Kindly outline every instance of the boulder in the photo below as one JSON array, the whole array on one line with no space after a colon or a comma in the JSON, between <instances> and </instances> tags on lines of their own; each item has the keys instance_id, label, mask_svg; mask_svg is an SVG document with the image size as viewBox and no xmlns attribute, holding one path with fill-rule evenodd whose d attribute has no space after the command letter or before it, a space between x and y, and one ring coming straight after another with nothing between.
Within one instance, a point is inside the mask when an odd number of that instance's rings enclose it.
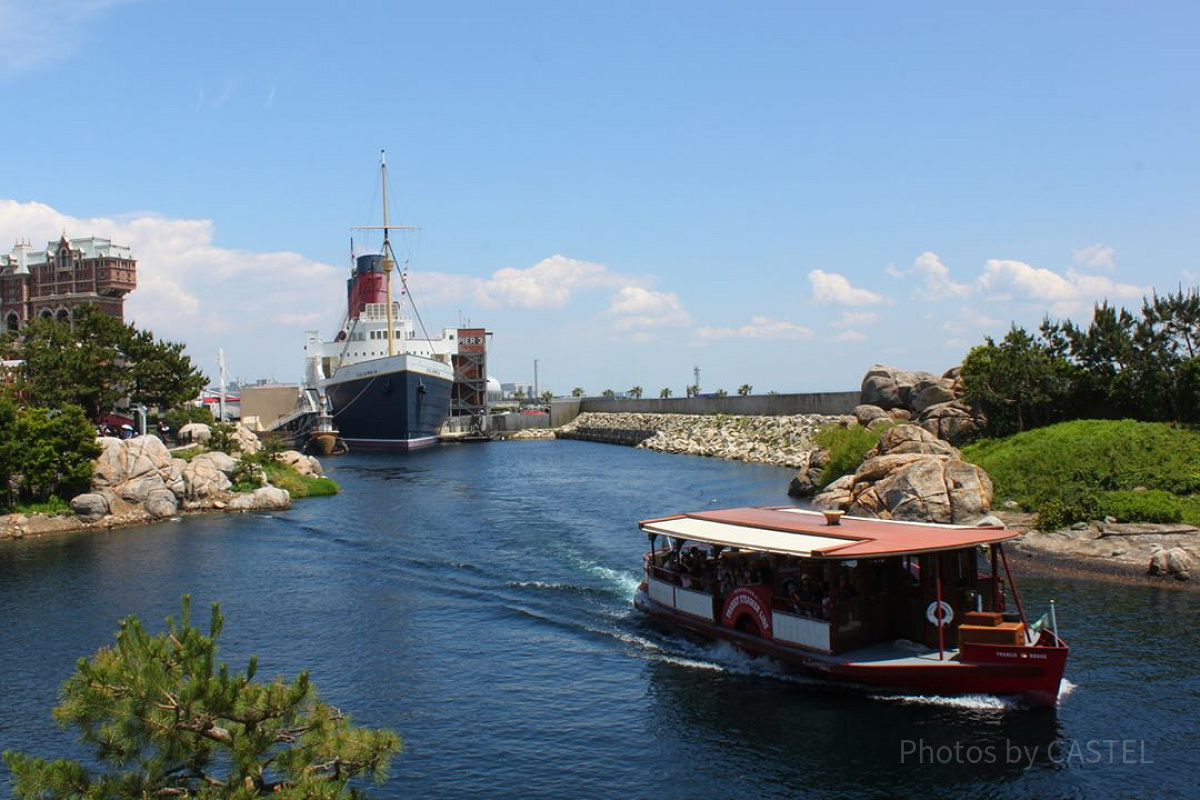
<instances>
[{"instance_id":1,"label":"boulder","mask_svg":"<svg viewBox=\"0 0 1200 800\"><path fill-rule=\"evenodd\" d=\"M200 454L193 458L184 470L182 476L185 489L184 496L192 500L207 498L228 490L232 486L229 476L237 462L224 453L210 452Z\"/></svg>"},{"instance_id":2,"label":"boulder","mask_svg":"<svg viewBox=\"0 0 1200 800\"><path fill-rule=\"evenodd\" d=\"M120 513L113 504L116 497L124 504L139 504L144 502L151 492L164 489L180 494L184 488L178 461L172 458L165 445L155 436L149 435L127 440L105 437L100 439L101 453L93 463L93 488L107 499L110 513Z\"/></svg>"},{"instance_id":3,"label":"boulder","mask_svg":"<svg viewBox=\"0 0 1200 800\"><path fill-rule=\"evenodd\" d=\"M169 517L178 513L179 503L177 496L167 488L159 488L151 491L143 503L143 508L151 518L158 519Z\"/></svg>"},{"instance_id":4,"label":"boulder","mask_svg":"<svg viewBox=\"0 0 1200 800\"><path fill-rule=\"evenodd\" d=\"M863 404L855 407L851 413L860 425L868 426L873 421L877 419L890 419L888 412L879 406L873 405Z\"/></svg>"},{"instance_id":5,"label":"boulder","mask_svg":"<svg viewBox=\"0 0 1200 800\"><path fill-rule=\"evenodd\" d=\"M1186 551L1181 548L1177 547L1170 550L1166 551L1167 569L1167 574L1179 580L1187 581L1191 575L1189 575L1192 564L1191 558Z\"/></svg>"},{"instance_id":6,"label":"boulder","mask_svg":"<svg viewBox=\"0 0 1200 800\"><path fill-rule=\"evenodd\" d=\"M912 412L907 409L901 408L893 408L888 413L891 419L900 422L905 422L910 421L913 417Z\"/></svg>"},{"instance_id":7,"label":"boulder","mask_svg":"<svg viewBox=\"0 0 1200 800\"><path fill-rule=\"evenodd\" d=\"M798 497L810 497L818 491L824 466L828 461L828 451L818 448L809 451L800 465L789 484L788 492L789 496Z\"/></svg>"},{"instance_id":8,"label":"boulder","mask_svg":"<svg viewBox=\"0 0 1200 800\"><path fill-rule=\"evenodd\" d=\"M247 427L240 423L234 428L232 436L236 444L236 448L243 454L256 454L262 449L262 445L257 435Z\"/></svg>"},{"instance_id":9,"label":"boulder","mask_svg":"<svg viewBox=\"0 0 1200 800\"><path fill-rule=\"evenodd\" d=\"M939 455L955 458L961 457L959 451L947 442L919 426L910 424L902 424L883 432L878 445L871 453L875 455L915 453Z\"/></svg>"},{"instance_id":10,"label":"boulder","mask_svg":"<svg viewBox=\"0 0 1200 800\"><path fill-rule=\"evenodd\" d=\"M940 457L918 452L916 453L888 453L871 457L862 463L853 475L854 483L871 483L884 479L893 472L912 463L927 459ZM948 456L939 456L943 459L948 459Z\"/></svg>"},{"instance_id":11,"label":"boulder","mask_svg":"<svg viewBox=\"0 0 1200 800\"><path fill-rule=\"evenodd\" d=\"M812 501L812 508L819 510L844 510L851 504L851 494L854 487L854 475L847 475L833 481L819 494Z\"/></svg>"},{"instance_id":12,"label":"boulder","mask_svg":"<svg viewBox=\"0 0 1200 800\"><path fill-rule=\"evenodd\" d=\"M914 372L901 370L884 365L877 364L872 366L865 376L861 386L860 403L878 406L886 411L895 408L909 408L913 387L921 381L927 379L936 380L936 376L926 372Z\"/></svg>"},{"instance_id":13,"label":"boulder","mask_svg":"<svg viewBox=\"0 0 1200 800\"><path fill-rule=\"evenodd\" d=\"M935 405L925 409L920 416L920 426L939 438L954 443L964 441L980 427L980 421L960 399Z\"/></svg>"},{"instance_id":14,"label":"boulder","mask_svg":"<svg viewBox=\"0 0 1200 800\"><path fill-rule=\"evenodd\" d=\"M1169 568L1168 551L1159 548L1154 550L1151 554L1148 570L1148 574L1152 576L1164 576L1168 574Z\"/></svg>"},{"instance_id":15,"label":"boulder","mask_svg":"<svg viewBox=\"0 0 1200 800\"><path fill-rule=\"evenodd\" d=\"M93 463L93 485L99 487L113 487L154 474L164 478L171 473L171 456L165 445L155 436L149 435L127 440L105 437L98 440L102 450Z\"/></svg>"},{"instance_id":16,"label":"boulder","mask_svg":"<svg viewBox=\"0 0 1200 800\"><path fill-rule=\"evenodd\" d=\"M109 513L109 503L102 494L94 493L86 493L77 496L70 501L70 507L77 516L86 521L96 521Z\"/></svg>"},{"instance_id":17,"label":"boulder","mask_svg":"<svg viewBox=\"0 0 1200 800\"><path fill-rule=\"evenodd\" d=\"M291 504L290 495L286 490L271 486L264 486L251 493L237 494L228 504L228 509L232 511L258 511L281 510L290 508Z\"/></svg>"},{"instance_id":18,"label":"boulder","mask_svg":"<svg viewBox=\"0 0 1200 800\"><path fill-rule=\"evenodd\" d=\"M954 382L944 378L930 378L919 381L913 388L908 406L914 413L919 414L931 406L951 402L957 398L953 390Z\"/></svg>"},{"instance_id":19,"label":"boulder","mask_svg":"<svg viewBox=\"0 0 1200 800\"><path fill-rule=\"evenodd\" d=\"M853 494L847 512L853 516L866 516L900 520L946 523L971 523L990 512L993 489L991 480L981 468L958 459L912 454L914 459L900 466L880 480Z\"/></svg>"},{"instance_id":20,"label":"boulder","mask_svg":"<svg viewBox=\"0 0 1200 800\"><path fill-rule=\"evenodd\" d=\"M180 442L185 442L204 443L210 440L212 434L210 425L202 423L191 422L184 425L178 430L178 438Z\"/></svg>"},{"instance_id":21,"label":"boulder","mask_svg":"<svg viewBox=\"0 0 1200 800\"><path fill-rule=\"evenodd\" d=\"M287 450L280 453L277 457L278 461L294 469L303 476L323 477L322 467L317 459L294 450Z\"/></svg>"}]
</instances>

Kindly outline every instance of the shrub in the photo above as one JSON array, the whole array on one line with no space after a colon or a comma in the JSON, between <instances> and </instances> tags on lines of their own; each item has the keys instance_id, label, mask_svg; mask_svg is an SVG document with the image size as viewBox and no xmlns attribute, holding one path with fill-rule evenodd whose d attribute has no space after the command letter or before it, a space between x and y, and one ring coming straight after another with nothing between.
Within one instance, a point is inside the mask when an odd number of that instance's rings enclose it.
<instances>
[{"instance_id":1,"label":"shrub","mask_svg":"<svg viewBox=\"0 0 1200 800\"><path fill-rule=\"evenodd\" d=\"M1180 499L1171 493L1159 490L1145 491L1114 491L1104 493L1101 499L1103 515L1113 517L1122 522L1178 523L1183 520L1183 505Z\"/></svg>"},{"instance_id":2,"label":"shrub","mask_svg":"<svg viewBox=\"0 0 1200 800\"><path fill-rule=\"evenodd\" d=\"M819 487L823 488L844 475L853 473L862 462L866 454L878 444L880 436L879 432L858 425L849 427L827 426L818 431L814 441L829 452L829 460L823 468Z\"/></svg>"},{"instance_id":3,"label":"shrub","mask_svg":"<svg viewBox=\"0 0 1200 800\"><path fill-rule=\"evenodd\" d=\"M234 435L234 426L228 423L214 423L211 427L211 437L207 443L209 450L219 451L232 456L236 456L238 452L238 441Z\"/></svg>"},{"instance_id":4,"label":"shrub","mask_svg":"<svg viewBox=\"0 0 1200 800\"><path fill-rule=\"evenodd\" d=\"M1076 489L1047 497L1039 501L1035 507L1038 529L1045 531L1059 530L1077 522L1085 522L1099 517L1101 505L1097 495L1086 490Z\"/></svg>"}]
</instances>

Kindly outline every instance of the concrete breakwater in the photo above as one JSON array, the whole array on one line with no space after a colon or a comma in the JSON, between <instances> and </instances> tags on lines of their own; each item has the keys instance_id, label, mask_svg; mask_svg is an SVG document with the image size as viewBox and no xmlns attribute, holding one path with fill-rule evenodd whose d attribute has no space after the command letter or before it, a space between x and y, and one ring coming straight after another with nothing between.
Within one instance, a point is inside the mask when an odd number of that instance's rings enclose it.
<instances>
[{"instance_id":1,"label":"concrete breakwater","mask_svg":"<svg viewBox=\"0 0 1200 800\"><path fill-rule=\"evenodd\" d=\"M557 437L625 444L663 452L703 456L768 464L799 469L807 468L816 446L813 439L817 430L826 425L838 423L840 417L815 414L786 416L695 415L683 414L585 412L557 432Z\"/></svg>"}]
</instances>

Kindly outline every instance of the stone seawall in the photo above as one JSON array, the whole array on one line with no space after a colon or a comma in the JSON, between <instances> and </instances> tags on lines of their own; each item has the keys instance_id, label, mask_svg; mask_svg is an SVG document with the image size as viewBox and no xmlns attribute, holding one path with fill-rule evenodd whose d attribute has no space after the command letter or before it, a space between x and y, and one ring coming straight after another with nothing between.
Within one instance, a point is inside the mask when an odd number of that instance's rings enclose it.
<instances>
[{"instance_id":1,"label":"stone seawall","mask_svg":"<svg viewBox=\"0 0 1200 800\"><path fill-rule=\"evenodd\" d=\"M645 413L608 413L586 412L558 431L557 437L624 444L663 452L696 455L769 464L800 469L807 468L814 448L813 437L821 426L837 423L839 417L819 415L767 416L663 414Z\"/></svg>"},{"instance_id":2,"label":"stone seawall","mask_svg":"<svg viewBox=\"0 0 1200 800\"><path fill-rule=\"evenodd\" d=\"M657 434L657 430L632 429L616 427L574 427L556 432L556 438L590 441L636 447Z\"/></svg>"}]
</instances>

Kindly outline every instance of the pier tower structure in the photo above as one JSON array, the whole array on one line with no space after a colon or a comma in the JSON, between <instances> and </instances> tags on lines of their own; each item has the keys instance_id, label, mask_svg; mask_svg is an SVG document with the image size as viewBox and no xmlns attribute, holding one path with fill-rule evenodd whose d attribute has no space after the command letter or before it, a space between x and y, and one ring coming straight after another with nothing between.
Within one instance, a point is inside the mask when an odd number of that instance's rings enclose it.
<instances>
[{"instance_id":1,"label":"pier tower structure","mask_svg":"<svg viewBox=\"0 0 1200 800\"><path fill-rule=\"evenodd\" d=\"M68 239L65 232L58 242L49 242L44 250L34 252L29 242L18 242L9 255L0 255L0 322L6 330L16 331L38 317L69 321L77 307L91 304L102 312L123 320L124 296L136 288L136 264L129 247L113 244L110 240L95 237Z\"/></svg>"},{"instance_id":2,"label":"pier tower structure","mask_svg":"<svg viewBox=\"0 0 1200 800\"><path fill-rule=\"evenodd\" d=\"M458 350L452 356L455 377L452 392L450 413L452 417L471 417L481 420L487 413L487 337L491 334L482 328L460 328L457 332Z\"/></svg>"}]
</instances>

